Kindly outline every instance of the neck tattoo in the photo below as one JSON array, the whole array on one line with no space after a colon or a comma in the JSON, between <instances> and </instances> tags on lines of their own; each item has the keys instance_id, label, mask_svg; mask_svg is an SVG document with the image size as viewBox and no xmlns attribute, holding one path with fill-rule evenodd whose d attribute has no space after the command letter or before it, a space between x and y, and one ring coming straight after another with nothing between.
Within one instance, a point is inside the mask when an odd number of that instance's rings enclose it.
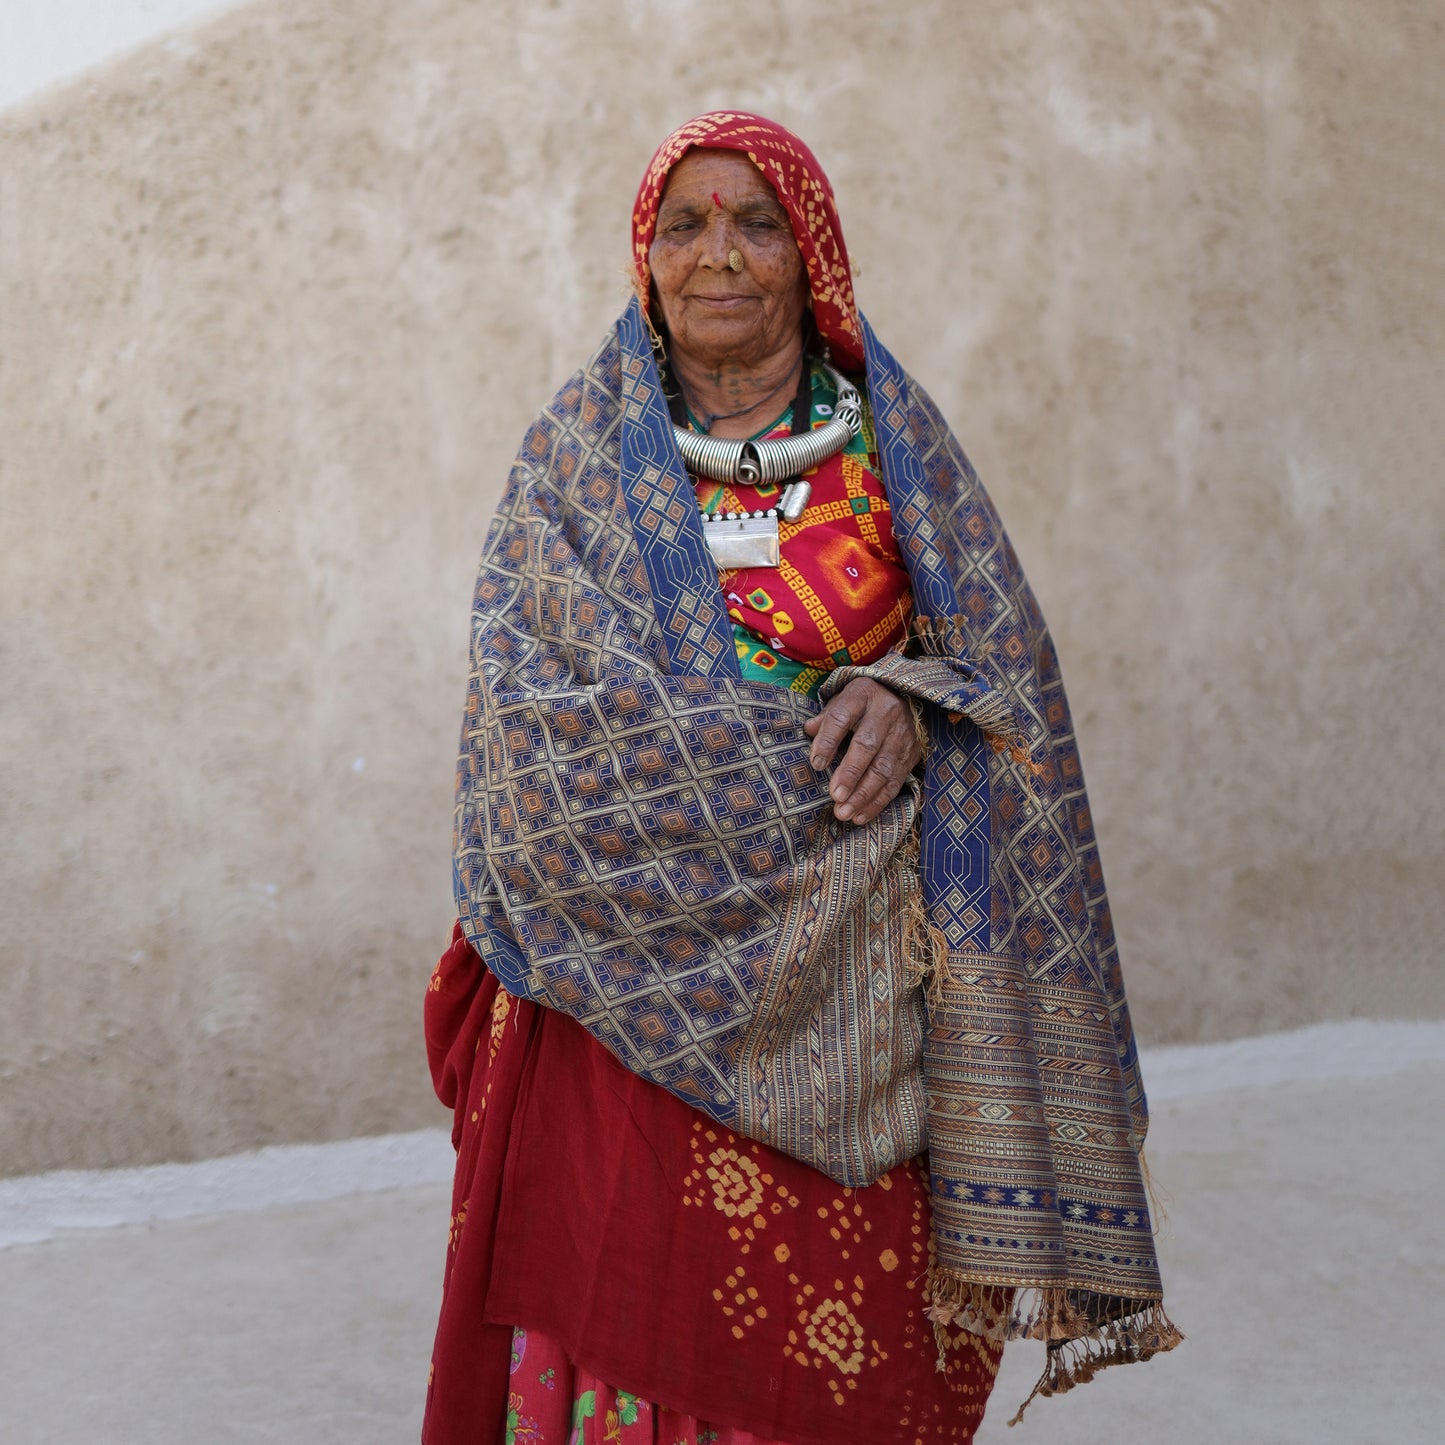
<instances>
[{"instance_id":1,"label":"neck tattoo","mask_svg":"<svg viewBox=\"0 0 1445 1445\"><path fill-rule=\"evenodd\" d=\"M704 432L710 431L713 425L720 421L731 420L749 413L759 408L774 398L787 387L794 385L794 377L788 376L770 391L753 403L731 413L706 413L696 407L692 393L679 375L677 379L689 412Z\"/></svg>"}]
</instances>

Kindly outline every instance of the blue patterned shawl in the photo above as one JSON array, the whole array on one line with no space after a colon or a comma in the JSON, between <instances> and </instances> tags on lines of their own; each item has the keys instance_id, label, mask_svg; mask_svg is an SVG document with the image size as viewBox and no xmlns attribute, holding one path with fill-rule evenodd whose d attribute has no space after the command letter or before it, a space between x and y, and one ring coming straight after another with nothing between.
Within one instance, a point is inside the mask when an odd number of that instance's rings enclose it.
<instances>
[{"instance_id":1,"label":"blue patterned shawl","mask_svg":"<svg viewBox=\"0 0 1445 1445\"><path fill-rule=\"evenodd\" d=\"M818 705L796 693L740 678L728 618L669 422L645 320L635 301L586 367L565 384L528 431L483 551L472 618L472 669L459 760L455 838L455 893L466 934L508 990L573 1015L628 1066L728 1126L784 1151L853 1186L928 1148L936 1257L929 1283L934 1324L1051 1342L1043 1394L1066 1388L1106 1364L1147 1357L1179 1340L1164 1315L1140 1157L1148 1117L1077 749L1052 641L991 503L934 404L865 327L868 390L886 486L919 611L909 652L829 675L823 702L855 675L875 676L913 701L928 735L926 773L866 828L835 821L802 726Z\"/></svg>"}]
</instances>

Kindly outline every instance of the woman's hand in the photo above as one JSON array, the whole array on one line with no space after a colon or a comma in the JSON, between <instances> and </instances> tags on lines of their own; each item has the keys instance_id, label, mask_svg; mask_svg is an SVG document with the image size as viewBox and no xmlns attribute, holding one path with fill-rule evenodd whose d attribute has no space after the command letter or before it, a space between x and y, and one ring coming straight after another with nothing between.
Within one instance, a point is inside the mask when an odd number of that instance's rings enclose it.
<instances>
[{"instance_id":1,"label":"woman's hand","mask_svg":"<svg viewBox=\"0 0 1445 1445\"><path fill-rule=\"evenodd\" d=\"M910 708L894 691L869 678L854 678L817 715L806 722L803 729L814 740L810 755L811 766L821 771L833 761L844 738L851 731L853 739L834 774L830 789L837 818L857 824L872 822L897 795L922 755Z\"/></svg>"}]
</instances>

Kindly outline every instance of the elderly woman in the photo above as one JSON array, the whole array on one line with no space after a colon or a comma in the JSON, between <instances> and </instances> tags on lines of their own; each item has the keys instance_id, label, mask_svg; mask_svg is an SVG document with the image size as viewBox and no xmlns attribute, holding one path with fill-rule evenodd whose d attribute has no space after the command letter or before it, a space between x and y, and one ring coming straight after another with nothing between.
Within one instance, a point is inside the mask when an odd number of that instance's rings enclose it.
<instances>
[{"instance_id":1,"label":"elderly woman","mask_svg":"<svg viewBox=\"0 0 1445 1445\"><path fill-rule=\"evenodd\" d=\"M529 429L488 537L477 582L455 832L458 927L427 994L426 1034L438 1095L454 1110L458 1161L449 1251L423 1438L426 1442L773 1441L802 1445L972 1439L1008 1337L1046 1340L1045 1395L1178 1341L1163 1312L1140 1161L1147 1115L1072 727L1048 632L987 497L940 416L859 316L830 184L801 140L760 117L730 112L698 117L663 142L643 181L632 217L637 300Z\"/></svg>"}]
</instances>

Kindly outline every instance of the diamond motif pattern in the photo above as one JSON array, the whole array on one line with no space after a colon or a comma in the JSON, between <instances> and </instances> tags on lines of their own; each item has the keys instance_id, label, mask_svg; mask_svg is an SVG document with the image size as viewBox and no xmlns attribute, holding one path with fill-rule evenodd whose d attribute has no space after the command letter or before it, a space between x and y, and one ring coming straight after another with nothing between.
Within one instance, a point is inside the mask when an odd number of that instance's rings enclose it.
<instances>
[{"instance_id":1,"label":"diamond motif pattern","mask_svg":"<svg viewBox=\"0 0 1445 1445\"><path fill-rule=\"evenodd\" d=\"M823 685L824 700L857 675L874 676L918 704L930 740L926 777L864 830L833 821L802 727L815 706L800 695L740 679L727 616L672 435L640 310L634 303L587 367L564 386L527 433L483 553L472 625L472 666L458 767L455 870L465 930L508 989L572 1013L630 1067L728 1124L813 1163L844 1183L863 1183L928 1142L935 1189L934 1233L943 1275L1082 1289L1138 1300L1159 1297L1136 1151L1147 1117L1082 773L1051 639L988 498L932 403L864 326L874 430L917 603L916 654L838 668ZM927 918L946 949L926 1015L901 927L919 876L903 859L916 825Z\"/></svg>"}]
</instances>

